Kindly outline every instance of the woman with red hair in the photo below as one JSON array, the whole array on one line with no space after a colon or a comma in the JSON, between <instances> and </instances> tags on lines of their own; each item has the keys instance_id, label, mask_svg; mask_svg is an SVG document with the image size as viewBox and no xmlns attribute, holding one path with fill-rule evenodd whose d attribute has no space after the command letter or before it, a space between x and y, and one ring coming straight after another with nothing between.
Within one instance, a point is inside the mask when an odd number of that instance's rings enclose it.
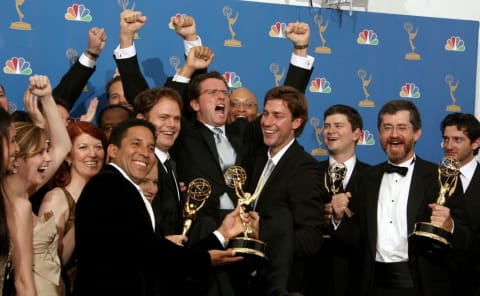
<instances>
[{"instance_id":1,"label":"woman with red hair","mask_svg":"<svg viewBox=\"0 0 480 296\"><path fill-rule=\"evenodd\" d=\"M79 196L84 186L90 178L98 173L101 169L105 161L106 139L103 131L90 122L78 121L71 121L67 127L68 132L72 143L72 148L54 177L54 188L45 195L40 206L39 215L49 212L53 212L59 236L59 240L58 253L62 263L63 275L66 291L66 295L69 295L72 288L73 279L75 270L75 259L73 255L75 246L74 233L74 226L75 206Z\"/></svg>"}]
</instances>

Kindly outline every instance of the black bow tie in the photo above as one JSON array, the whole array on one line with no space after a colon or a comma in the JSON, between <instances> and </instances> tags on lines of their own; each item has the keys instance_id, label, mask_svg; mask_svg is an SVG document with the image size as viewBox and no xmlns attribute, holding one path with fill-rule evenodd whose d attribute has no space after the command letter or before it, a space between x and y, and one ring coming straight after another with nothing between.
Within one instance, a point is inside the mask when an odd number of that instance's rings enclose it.
<instances>
[{"instance_id":1,"label":"black bow tie","mask_svg":"<svg viewBox=\"0 0 480 296\"><path fill-rule=\"evenodd\" d=\"M397 173L403 176L405 176L406 175L408 171L408 167L397 166L390 163L387 163L385 166L385 172L388 173Z\"/></svg>"}]
</instances>

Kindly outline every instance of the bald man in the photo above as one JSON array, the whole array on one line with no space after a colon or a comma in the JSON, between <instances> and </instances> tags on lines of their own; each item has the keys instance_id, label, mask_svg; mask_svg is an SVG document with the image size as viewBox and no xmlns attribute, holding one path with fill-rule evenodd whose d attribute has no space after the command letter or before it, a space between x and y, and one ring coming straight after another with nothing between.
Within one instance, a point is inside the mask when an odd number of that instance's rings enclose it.
<instances>
[{"instance_id":1,"label":"bald man","mask_svg":"<svg viewBox=\"0 0 480 296\"><path fill-rule=\"evenodd\" d=\"M230 110L228 116L228 123L232 123L236 118L240 117L244 117L251 121L258 117L259 113L258 108L258 102L256 96L248 89L244 87L240 87L232 91L230 98Z\"/></svg>"}]
</instances>

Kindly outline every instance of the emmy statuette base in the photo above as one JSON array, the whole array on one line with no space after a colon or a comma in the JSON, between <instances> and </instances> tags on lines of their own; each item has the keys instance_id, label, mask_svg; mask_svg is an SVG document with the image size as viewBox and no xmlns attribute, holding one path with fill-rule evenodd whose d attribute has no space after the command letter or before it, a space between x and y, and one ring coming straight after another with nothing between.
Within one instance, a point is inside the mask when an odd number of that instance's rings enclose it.
<instances>
[{"instance_id":1,"label":"emmy statuette base","mask_svg":"<svg viewBox=\"0 0 480 296\"><path fill-rule=\"evenodd\" d=\"M409 242L413 244L422 250L428 253L434 254L443 253L449 251L452 247L451 242L450 244L452 234L445 230L431 223L424 222L420 222L415 224L413 233L409 235Z\"/></svg>"},{"instance_id":2,"label":"emmy statuette base","mask_svg":"<svg viewBox=\"0 0 480 296\"><path fill-rule=\"evenodd\" d=\"M230 240L228 247L235 251L237 256L241 256L245 258L238 262L234 263L235 267L244 270L248 272L254 271L265 264L267 260L265 253L266 248L266 244L262 241L246 237L238 237Z\"/></svg>"}]
</instances>

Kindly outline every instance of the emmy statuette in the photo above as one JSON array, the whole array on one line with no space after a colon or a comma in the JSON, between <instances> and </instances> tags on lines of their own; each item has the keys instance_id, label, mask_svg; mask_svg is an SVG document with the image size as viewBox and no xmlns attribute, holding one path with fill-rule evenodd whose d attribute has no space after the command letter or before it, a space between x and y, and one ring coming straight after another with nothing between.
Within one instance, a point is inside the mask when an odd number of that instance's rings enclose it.
<instances>
[{"instance_id":1,"label":"emmy statuette","mask_svg":"<svg viewBox=\"0 0 480 296\"><path fill-rule=\"evenodd\" d=\"M183 226L182 235L186 235L188 232L195 218L197 212L202 208L206 201L209 197L211 193L211 187L209 183L206 179L200 178L196 178L189 183L187 191L187 194L183 210L184 221Z\"/></svg>"},{"instance_id":2,"label":"emmy statuette","mask_svg":"<svg viewBox=\"0 0 480 296\"><path fill-rule=\"evenodd\" d=\"M343 182L347 174L347 168L344 163L340 162L335 162L337 163L330 164L324 176L324 186L328 194L328 200L324 201L327 203L331 202L332 198L335 194L344 192L343 187ZM344 213L350 218L352 216L352 212L347 208ZM330 238L330 234L324 234L323 237L326 238Z\"/></svg>"},{"instance_id":3,"label":"emmy statuette","mask_svg":"<svg viewBox=\"0 0 480 296\"><path fill-rule=\"evenodd\" d=\"M452 234L446 230L430 222L420 222L415 223L414 230L409 236L409 241L418 246L422 249L429 253L438 253L443 252L451 248L452 246L450 241ZM436 203L443 206L446 201L455 191L457 184L459 172L459 161L452 157L443 157L438 169L438 179L440 187L440 191Z\"/></svg>"},{"instance_id":4,"label":"emmy statuette","mask_svg":"<svg viewBox=\"0 0 480 296\"><path fill-rule=\"evenodd\" d=\"M244 210L241 206L240 212L244 230L243 236L236 237L230 240L228 247L235 250L236 254L245 257L241 262L245 269L254 269L264 264L265 264L267 258L265 254L266 244L259 240L249 237L249 234L253 232L252 228L244 220ZM247 178L245 170L239 166L232 166L225 171L224 175L227 186L235 189L236 195L238 198L238 204L245 206L249 206L259 195L264 184L261 178L261 185L257 186L256 192L252 194L243 191L243 186Z\"/></svg>"}]
</instances>

